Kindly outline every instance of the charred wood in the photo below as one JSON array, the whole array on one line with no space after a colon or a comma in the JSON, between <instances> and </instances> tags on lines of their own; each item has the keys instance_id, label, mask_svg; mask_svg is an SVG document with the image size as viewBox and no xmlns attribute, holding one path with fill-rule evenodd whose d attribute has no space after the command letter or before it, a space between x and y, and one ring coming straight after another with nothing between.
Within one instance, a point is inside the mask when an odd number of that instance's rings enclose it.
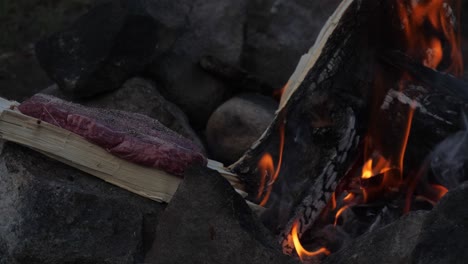
<instances>
[{"instance_id":1,"label":"charred wood","mask_svg":"<svg viewBox=\"0 0 468 264\"><path fill-rule=\"evenodd\" d=\"M282 164L279 175L268 204L269 210L266 215L275 221L269 223L272 230L276 230L285 252L291 254L293 247L291 233L292 225L298 223L299 237L309 228L325 206L337 186L339 181L348 171L358 155L359 150L358 146L367 124L367 111L376 69L376 55L380 49L385 47L386 37L375 25L387 25L383 13L389 6L387 1L344 1L331 19L315 46L312 56L317 55L309 70L300 69L300 64L296 71L307 71L306 76L297 88L286 93L286 99L273 122L258 142L236 163L231 166L232 170L240 175L248 185L249 193L256 193L259 184L257 164L264 153L271 153L277 161L282 153ZM284 126L284 149L281 154L279 145L282 126Z\"/></svg>"},{"instance_id":2,"label":"charred wood","mask_svg":"<svg viewBox=\"0 0 468 264\"><path fill-rule=\"evenodd\" d=\"M463 100L468 101L468 83L462 80L458 79L451 75L434 70L414 61L410 57L403 53L398 51L391 52L388 52L381 57L383 62L396 68L402 70L409 72L413 77L415 79L423 83L432 90L436 92L453 96Z\"/></svg>"},{"instance_id":3,"label":"charred wood","mask_svg":"<svg viewBox=\"0 0 468 264\"><path fill-rule=\"evenodd\" d=\"M459 131L464 129L463 118L463 113L467 113L468 109L468 101L460 96L451 95L448 91L444 92L440 89L432 89L433 86L422 85L416 82L409 82L404 85L403 90L392 89L388 92L380 109L383 113L384 123L390 131L390 135L398 134L401 128L397 125L405 122L403 120L409 107L414 107L415 109L413 120L411 127L411 135L409 139L405 161L409 170L419 167L436 145L446 138ZM386 141L387 144L394 144L389 137Z\"/></svg>"}]
</instances>

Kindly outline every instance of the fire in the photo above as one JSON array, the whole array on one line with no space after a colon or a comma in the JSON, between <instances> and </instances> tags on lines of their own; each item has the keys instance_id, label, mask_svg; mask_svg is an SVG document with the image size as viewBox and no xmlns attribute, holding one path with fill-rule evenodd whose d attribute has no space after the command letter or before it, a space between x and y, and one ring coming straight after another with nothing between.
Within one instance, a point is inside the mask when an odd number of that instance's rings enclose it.
<instances>
[{"instance_id":1,"label":"fire","mask_svg":"<svg viewBox=\"0 0 468 264\"><path fill-rule=\"evenodd\" d=\"M437 67L441 62L443 58L443 54L441 41L437 38L433 38L426 53L426 57L423 62L423 64L427 67L434 69L438 68Z\"/></svg>"},{"instance_id":2,"label":"fire","mask_svg":"<svg viewBox=\"0 0 468 264\"><path fill-rule=\"evenodd\" d=\"M391 168L390 164L386 159L381 156L380 155L377 159L377 165L376 163L374 167L373 165L373 161L374 160L370 159L364 164L364 166L362 170L362 174L361 178L364 179L368 179L376 175L384 173L390 170Z\"/></svg>"},{"instance_id":3,"label":"fire","mask_svg":"<svg viewBox=\"0 0 468 264\"><path fill-rule=\"evenodd\" d=\"M343 200L343 201L348 202L352 201L354 199L355 195L352 193L350 193L344 197Z\"/></svg>"},{"instance_id":4,"label":"fire","mask_svg":"<svg viewBox=\"0 0 468 264\"><path fill-rule=\"evenodd\" d=\"M404 35L405 51L408 55L418 60L426 67L439 70L444 61L450 62L449 66L444 66L446 72L459 76L463 71L459 31L451 8L445 0L397 0L398 11ZM405 125L402 130L401 140L394 146L398 147L389 150L389 145L384 150L380 141L385 137L385 131L379 128L379 110L374 107L371 118L371 127L365 141L364 163L361 174L361 179L366 181L378 175L382 175L382 180L379 186L361 186L363 201L368 202L369 197L380 196L387 191L398 191L401 185L410 183L406 199L405 213L410 205L410 199L415 189L415 185L418 179L410 179L405 182L403 177L404 169L404 159L414 113L414 106L410 105ZM432 185L430 190L423 196L425 200L436 202L446 193L446 189L439 185ZM378 75L376 79L376 89L385 91L388 87ZM412 79L408 73L402 73L400 80L400 90L404 89L403 83ZM339 215L337 212L336 219Z\"/></svg>"},{"instance_id":5,"label":"fire","mask_svg":"<svg viewBox=\"0 0 468 264\"><path fill-rule=\"evenodd\" d=\"M339 218L342 214L343 212L349 208L349 205L347 205L343 207L338 210L335 216L334 226L336 226Z\"/></svg>"},{"instance_id":6,"label":"fire","mask_svg":"<svg viewBox=\"0 0 468 264\"><path fill-rule=\"evenodd\" d=\"M442 43L447 42L450 49L450 58L451 64L447 69L447 71L457 76L461 76L463 72L463 63L460 40L460 33L456 31L456 21L452 20L453 15L453 11L445 0L399 0L399 13L407 44L407 52L410 56L421 59L422 63L426 66L435 69L439 66L444 57Z\"/></svg>"},{"instance_id":7,"label":"fire","mask_svg":"<svg viewBox=\"0 0 468 264\"><path fill-rule=\"evenodd\" d=\"M440 200L448 191L448 189L443 186L434 184L432 185L431 185L433 190L436 192L436 201Z\"/></svg>"},{"instance_id":8,"label":"fire","mask_svg":"<svg viewBox=\"0 0 468 264\"><path fill-rule=\"evenodd\" d=\"M273 159L270 153L265 153L260 160L258 164L258 171L260 172L261 176L260 184L258 192L257 199L262 200L258 205L265 206L269 199L273 186L277 179L281 168L284 146L284 122L279 127L280 144L279 151L279 157L276 169L274 165Z\"/></svg>"},{"instance_id":9,"label":"fire","mask_svg":"<svg viewBox=\"0 0 468 264\"><path fill-rule=\"evenodd\" d=\"M336 194L334 191L331 197L331 210L332 210L336 209L337 205L336 200Z\"/></svg>"},{"instance_id":10,"label":"fire","mask_svg":"<svg viewBox=\"0 0 468 264\"><path fill-rule=\"evenodd\" d=\"M423 200L428 202L434 205L448 192L448 189L443 186L435 184L431 184L429 189L428 189L424 195L421 195L417 196L417 199Z\"/></svg>"},{"instance_id":11,"label":"fire","mask_svg":"<svg viewBox=\"0 0 468 264\"><path fill-rule=\"evenodd\" d=\"M261 174L261 180L259 190L257 197L257 199L261 199L262 198L263 190L265 189L265 185L268 177L274 175L275 173L274 165L272 156L268 153L265 153L259 161L258 168ZM269 194L265 195L269 197Z\"/></svg>"},{"instance_id":12,"label":"fire","mask_svg":"<svg viewBox=\"0 0 468 264\"><path fill-rule=\"evenodd\" d=\"M309 251L305 250L301 243L299 239L298 232L298 222L296 221L293 226L292 229L292 236L296 252L302 262L307 257L312 257L317 256L323 254L328 255L331 253L330 252L327 248L323 247L322 247L315 251Z\"/></svg>"},{"instance_id":13,"label":"fire","mask_svg":"<svg viewBox=\"0 0 468 264\"><path fill-rule=\"evenodd\" d=\"M404 173L404 160L412 125L415 110L415 106L411 102L406 116L403 116L401 124L396 124L398 128L401 127L396 140L390 144L383 144L387 136L383 126L380 106L386 93L394 83L388 83L382 76L384 72L377 72L375 87L376 92L371 112L369 127L363 146L364 150L362 170L353 176L358 184L349 189L342 189L333 193L326 214L334 215L334 227L338 224L339 219L347 209L360 203L366 203L384 195L390 196L402 190L407 190L406 197L405 212L410 208L411 202L414 197L415 185L419 178L413 179ZM446 0L395 0L403 32L404 51L410 56L425 66L437 70L441 70L459 76L463 73L463 67L459 31L451 9ZM270 153L264 153L258 164L258 168L261 178L257 198L262 206L266 205L270 197L274 183L278 178L282 163L284 146L284 123L279 125L280 137L278 159L275 167L275 161ZM315 251L306 251L299 240L299 223L297 219L292 226L291 234L296 252L301 260L321 255L330 255L328 248L322 247ZM434 204L444 196L448 191L445 187L433 184L416 197ZM409 73L403 71L399 78L401 91L405 88L404 82L412 80ZM275 92L275 96L280 98L288 85ZM343 191L349 192L341 201L337 200ZM402 112L407 112L403 107Z\"/></svg>"}]
</instances>

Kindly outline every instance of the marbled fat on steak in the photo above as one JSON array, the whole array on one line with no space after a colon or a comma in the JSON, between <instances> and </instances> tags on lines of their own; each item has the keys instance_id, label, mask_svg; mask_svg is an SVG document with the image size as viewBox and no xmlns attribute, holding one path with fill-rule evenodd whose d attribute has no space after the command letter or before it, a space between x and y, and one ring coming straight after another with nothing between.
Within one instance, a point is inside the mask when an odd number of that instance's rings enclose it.
<instances>
[{"instance_id":1,"label":"marbled fat on steak","mask_svg":"<svg viewBox=\"0 0 468 264\"><path fill-rule=\"evenodd\" d=\"M140 114L124 112L122 111L93 108L89 108L61 100L52 96L42 94L38 94L23 102L18 108L22 113L60 127L77 134L83 137L91 142L104 148L111 153L121 158L135 163L160 169L173 174L182 175L186 168L194 164L201 164L206 165L207 161L199 148L189 140L172 131L156 120Z\"/></svg>"}]
</instances>

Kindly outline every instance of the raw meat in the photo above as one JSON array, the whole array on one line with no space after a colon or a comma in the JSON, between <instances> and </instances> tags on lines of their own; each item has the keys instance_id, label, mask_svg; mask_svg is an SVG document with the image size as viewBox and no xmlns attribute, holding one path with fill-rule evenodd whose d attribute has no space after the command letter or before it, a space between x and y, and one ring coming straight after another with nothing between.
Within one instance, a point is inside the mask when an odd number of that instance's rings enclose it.
<instances>
[{"instance_id":1,"label":"raw meat","mask_svg":"<svg viewBox=\"0 0 468 264\"><path fill-rule=\"evenodd\" d=\"M207 161L199 148L189 140L172 131L156 120L140 114L124 112L123 111L92 108L87 108L80 105L67 102L49 95L38 94L23 102L18 108L22 113L60 127L77 134L91 142L104 148L111 153L121 158L135 163L160 169L175 175L182 175L185 169L195 164L206 165Z\"/></svg>"}]
</instances>

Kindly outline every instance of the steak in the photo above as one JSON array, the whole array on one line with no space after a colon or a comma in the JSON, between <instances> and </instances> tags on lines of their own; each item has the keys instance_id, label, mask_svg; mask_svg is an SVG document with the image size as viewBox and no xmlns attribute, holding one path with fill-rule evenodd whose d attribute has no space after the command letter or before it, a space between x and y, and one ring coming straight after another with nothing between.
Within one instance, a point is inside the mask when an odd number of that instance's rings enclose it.
<instances>
[{"instance_id":1,"label":"steak","mask_svg":"<svg viewBox=\"0 0 468 264\"><path fill-rule=\"evenodd\" d=\"M37 94L19 105L19 111L24 114L33 117L75 133L95 144L102 147L112 154L126 160L142 165L157 168L176 175L182 175L186 168L196 164L206 165L207 161L199 147L189 140L183 137L166 127L158 121L144 115L116 110L89 108L62 100L52 96L41 94Z\"/></svg>"}]
</instances>

